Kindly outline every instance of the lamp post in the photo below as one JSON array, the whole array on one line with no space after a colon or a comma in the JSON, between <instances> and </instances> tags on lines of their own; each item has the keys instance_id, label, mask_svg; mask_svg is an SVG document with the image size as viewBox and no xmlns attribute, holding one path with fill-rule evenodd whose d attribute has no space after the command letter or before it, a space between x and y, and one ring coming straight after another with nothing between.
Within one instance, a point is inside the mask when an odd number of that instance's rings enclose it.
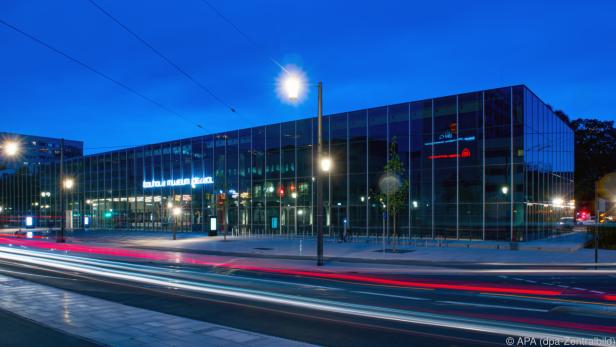
<instances>
[{"instance_id":1,"label":"lamp post","mask_svg":"<svg viewBox=\"0 0 616 347\"><path fill-rule=\"evenodd\" d=\"M322 81L317 82L318 100L317 129L317 154L318 168L316 173L317 193L316 221L317 227L317 265L320 266L324 265L323 256L323 244L324 240L323 223L323 185L324 173L330 171L332 164L331 159L323 155L322 132ZM294 102L299 100L306 84L301 73L285 70L280 81L280 87L287 98Z\"/></svg>"},{"instance_id":2,"label":"lamp post","mask_svg":"<svg viewBox=\"0 0 616 347\"><path fill-rule=\"evenodd\" d=\"M66 215L65 206L65 198L64 194L65 188L68 189L64 184L64 140L63 137L60 141L60 192L59 196L60 198L60 206L62 215L61 216L61 223L60 232L56 234L56 242L61 243L65 242L64 236L65 228L65 219ZM72 189L72 182L70 185Z\"/></svg>"},{"instance_id":3,"label":"lamp post","mask_svg":"<svg viewBox=\"0 0 616 347\"><path fill-rule=\"evenodd\" d=\"M328 159L323 158L322 141L322 83L320 80L317 85L318 91L318 116L317 118L318 128L317 157L321 165L320 170L317 170L317 226L317 266L324 266L323 255L323 245L324 241L323 228L323 176L322 171L327 170L328 172L332 162Z\"/></svg>"},{"instance_id":4,"label":"lamp post","mask_svg":"<svg viewBox=\"0 0 616 347\"><path fill-rule=\"evenodd\" d=\"M499 198L497 200L497 222L496 233L496 237L497 241L499 239L498 236L500 229L500 216L499 212L500 200L500 195ZM501 192L505 197L508 193L508 189L509 190L508 186L502 186L501 188Z\"/></svg>"},{"instance_id":5,"label":"lamp post","mask_svg":"<svg viewBox=\"0 0 616 347\"><path fill-rule=\"evenodd\" d=\"M172 230L173 234L173 240L176 240L177 220L178 216L180 216L182 212L182 208L178 206L172 209L173 217L173 226Z\"/></svg>"},{"instance_id":6,"label":"lamp post","mask_svg":"<svg viewBox=\"0 0 616 347\"><path fill-rule=\"evenodd\" d=\"M595 219L594 232L594 261L596 265L598 262L598 241L599 243L598 234L599 230L598 229L599 218L600 214L599 211L598 192L599 186L599 182L598 179L595 183Z\"/></svg>"},{"instance_id":7,"label":"lamp post","mask_svg":"<svg viewBox=\"0 0 616 347\"><path fill-rule=\"evenodd\" d=\"M222 223L224 242L227 238L227 227L228 229L227 221L228 197L227 174L227 155L228 137L227 133L222 135L217 135L216 138L220 138L224 139L224 169L223 190L223 194L221 194L221 197L224 197L223 204L222 209L223 207L222 216Z\"/></svg>"},{"instance_id":8,"label":"lamp post","mask_svg":"<svg viewBox=\"0 0 616 347\"><path fill-rule=\"evenodd\" d=\"M65 177L64 172L64 141L63 137L60 141L60 191L59 195L60 199L60 205L62 213L61 220L61 225L60 232L56 234L56 242L60 243L64 243L65 241L64 235L66 226L66 198L65 194L74 187L75 183L74 179L69 177Z\"/></svg>"},{"instance_id":9,"label":"lamp post","mask_svg":"<svg viewBox=\"0 0 616 347\"><path fill-rule=\"evenodd\" d=\"M71 178L64 178L62 181L60 194L61 204L62 215L60 232L57 236L57 242L61 243L65 242L64 236L66 225L66 200L65 196L66 192L72 189L74 185L74 180ZM61 164L61 173L63 169Z\"/></svg>"},{"instance_id":10,"label":"lamp post","mask_svg":"<svg viewBox=\"0 0 616 347\"><path fill-rule=\"evenodd\" d=\"M15 141L7 140L2 145L2 150L4 154L7 158L11 158L15 157L19 154L20 150L20 146L19 142ZM4 209L4 208L0 206L0 214Z\"/></svg>"}]
</instances>

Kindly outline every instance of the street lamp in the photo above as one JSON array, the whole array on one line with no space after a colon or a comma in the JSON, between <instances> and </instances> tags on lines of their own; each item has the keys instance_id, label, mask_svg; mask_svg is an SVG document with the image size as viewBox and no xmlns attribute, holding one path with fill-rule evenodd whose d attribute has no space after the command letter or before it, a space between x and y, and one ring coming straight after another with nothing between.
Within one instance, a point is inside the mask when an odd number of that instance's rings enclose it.
<instances>
[{"instance_id":1,"label":"street lamp","mask_svg":"<svg viewBox=\"0 0 616 347\"><path fill-rule=\"evenodd\" d=\"M500 218L499 207L501 202L500 200L500 196L498 196L496 205L497 207L496 216L497 220L496 227L496 237L497 241L499 239L498 236L500 228ZM505 185L503 186L502 186L500 190L503 195L507 195L509 190L509 187Z\"/></svg>"},{"instance_id":2,"label":"street lamp","mask_svg":"<svg viewBox=\"0 0 616 347\"><path fill-rule=\"evenodd\" d=\"M331 170L332 162L330 158L328 157L322 157L320 161L321 170L324 172L328 172Z\"/></svg>"},{"instance_id":3,"label":"street lamp","mask_svg":"<svg viewBox=\"0 0 616 347\"><path fill-rule=\"evenodd\" d=\"M557 197L552 200L553 207L559 208L563 207L564 202L563 198Z\"/></svg>"},{"instance_id":4,"label":"street lamp","mask_svg":"<svg viewBox=\"0 0 616 347\"><path fill-rule=\"evenodd\" d=\"M13 157L17 155L18 154L20 150L20 146L18 142L8 140L10 141L6 141L3 145L4 154L9 157Z\"/></svg>"},{"instance_id":5,"label":"street lamp","mask_svg":"<svg viewBox=\"0 0 616 347\"><path fill-rule=\"evenodd\" d=\"M67 178L63 181L63 185L64 189L69 190L73 188L74 184L74 180L71 178Z\"/></svg>"},{"instance_id":6,"label":"street lamp","mask_svg":"<svg viewBox=\"0 0 616 347\"><path fill-rule=\"evenodd\" d=\"M1 146L5 156L8 157L16 157L20 150L20 146L18 142L9 140L6 140ZM0 214L4 209L4 208L0 206Z\"/></svg>"},{"instance_id":7,"label":"street lamp","mask_svg":"<svg viewBox=\"0 0 616 347\"><path fill-rule=\"evenodd\" d=\"M301 94L303 86L303 81L298 75L290 74L284 81L284 88L287 93L288 98L292 101L297 101Z\"/></svg>"},{"instance_id":8,"label":"street lamp","mask_svg":"<svg viewBox=\"0 0 616 347\"><path fill-rule=\"evenodd\" d=\"M62 180L60 196L61 200L61 208L62 212L61 225L60 233L57 237L57 242L61 243L65 242L64 236L66 225L66 192L70 190L74 187L74 179L70 178L63 178ZM61 172L63 171L61 164Z\"/></svg>"},{"instance_id":9,"label":"street lamp","mask_svg":"<svg viewBox=\"0 0 616 347\"><path fill-rule=\"evenodd\" d=\"M227 216L228 206L228 202L229 192L227 183L228 169L227 155L228 139L228 134L222 134L220 135L216 135L217 139L221 138L224 139L224 153L225 151L224 160L224 170L223 191L220 192L220 197L224 199L222 205L222 226L224 238L225 242L227 239L227 230L229 227L227 222L228 220Z\"/></svg>"},{"instance_id":10,"label":"street lamp","mask_svg":"<svg viewBox=\"0 0 616 347\"><path fill-rule=\"evenodd\" d=\"M323 265L323 178L323 172L328 172L331 168L331 159L323 156L322 146L322 83L320 80L317 85L318 97L317 136L318 140L317 147L317 157L321 170L317 170L316 176L317 186L317 209L316 213L317 235L317 266ZM279 93L292 102L299 102L303 95L307 85L304 75L301 70L290 68L285 68L279 79Z\"/></svg>"},{"instance_id":11,"label":"street lamp","mask_svg":"<svg viewBox=\"0 0 616 347\"><path fill-rule=\"evenodd\" d=\"M64 140L62 137L60 140L60 172L59 176L60 180L60 195L59 193L61 210L62 212L60 233L56 233L56 242L61 243L65 242L64 236L66 219L65 200L66 200L64 192L71 189L74 185L74 182L71 178L65 179L64 170Z\"/></svg>"},{"instance_id":12,"label":"street lamp","mask_svg":"<svg viewBox=\"0 0 616 347\"><path fill-rule=\"evenodd\" d=\"M305 96L308 84L304 72L294 66L286 66L283 70L277 81L277 90L279 97L285 101L292 103L300 103Z\"/></svg>"},{"instance_id":13,"label":"street lamp","mask_svg":"<svg viewBox=\"0 0 616 347\"><path fill-rule=\"evenodd\" d=\"M501 189L501 191L503 195L507 195L509 187L508 189L508 186L502 186Z\"/></svg>"},{"instance_id":14,"label":"street lamp","mask_svg":"<svg viewBox=\"0 0 616 347\"><path fill-rule=\"evenodd\" d=\"M182 212L182 208L180 207L175 207L172 209L173 217L173 240L176 240L176 236L177 220L178 216L180 216Z\"/></svg>"}]
</instances>

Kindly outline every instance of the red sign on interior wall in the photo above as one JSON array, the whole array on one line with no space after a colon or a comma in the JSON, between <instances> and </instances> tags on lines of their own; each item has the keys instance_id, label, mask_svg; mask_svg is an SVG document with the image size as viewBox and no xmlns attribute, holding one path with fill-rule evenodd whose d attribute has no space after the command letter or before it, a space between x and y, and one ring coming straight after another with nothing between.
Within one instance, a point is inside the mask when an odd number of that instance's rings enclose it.
<instances>
[{"instance_id":1,"label":"red sign on interior wall","mask_svg":"<svg viewBox=\"0 0 616 347\"><path fill-rule=\"evenodd\" d=\"M464 148L461 153L460 156L460 157L465 158L467 158L471 156L471 154L470 149L466 148Z\"/></svg>"},{"instance_id":2,"label":"red sign on interior wall","mask_svg":"<svg viewBox=\"0 0 616 347\"><path fill-rule=\"evenodd\" d=\"M436 159L459 158L457 157L463 158L467 158L471 157L471 152L469 148L464 148L461 152L460 154L456 153L448 154L444 154L432 155L427 158L431 160Z\"/></svg>"}]
</instances>

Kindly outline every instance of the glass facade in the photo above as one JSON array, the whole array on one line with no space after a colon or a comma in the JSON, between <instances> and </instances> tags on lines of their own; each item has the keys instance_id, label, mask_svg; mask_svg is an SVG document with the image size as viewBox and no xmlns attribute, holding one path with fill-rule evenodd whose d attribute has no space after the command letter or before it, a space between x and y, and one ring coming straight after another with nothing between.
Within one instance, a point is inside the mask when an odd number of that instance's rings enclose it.
<instances>
[{"instance_id":1,"label":"glass facade","mask_svg":"<svg viewBox=\"0 0 616 347\"><path fill-rule=\"evenodd\" d=\"M52 209L58 202L57 195L52 196L50 191L42 188L52 184L43 184L43 182L59 182L59 177L56 172L52 170L50 164L59 161L61 149L61 139L37 136L0 132L0 227L7 227L22 226L26 217L31 216L38 216L39 220L53 217ZM64 140L64 158L83 158L83 142L70 140ZM2 149L9 143L15 143L18 149L16 155L10 156ZM47 224L46 220L43 224Z\"/></svg>"},{"instance_id":2,"label":"glass facade","mask_svg":"<svg viewBox=\"0 0 616 347\"><path fill-rule=\"evenodd\" d=\"M347 224L355 236L380 236L391 231L391 224L384 216L383 205L374 199L388 159L388 148L394 139L409 182L408 200L397 218L398 234L405 238L432 238L522 241L545 237L554 232L556 223L561 216L574 214L569 204L573 197L573 130L525 86L514 86L324 116L324 149L332 157L333 165L324 182L324 218L326 234L335 235ZM316 118L311 118L67 159L65 165L67 174L76 178L77 184L68 194L68 207L73 228L157 230L170 230L175 223L179 231L221 232L224 228L232 235L285 235L308 236L315 234L316 184L315 180ZM57 195L58 162L40 168L35 189ZM49 202L50 209L26 211L35 215L39 225L58 226L62 213L57 203ZM14 197L15 193L2 190L2 204L7 205L7 194Z\"/></svg>"}]
</instances>

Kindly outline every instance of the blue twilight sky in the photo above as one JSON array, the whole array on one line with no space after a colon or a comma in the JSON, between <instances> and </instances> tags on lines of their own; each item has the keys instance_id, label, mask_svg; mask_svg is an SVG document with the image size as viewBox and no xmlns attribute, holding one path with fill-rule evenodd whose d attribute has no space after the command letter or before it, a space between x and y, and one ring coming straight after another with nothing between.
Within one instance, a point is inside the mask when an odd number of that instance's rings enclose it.
<instances>
[{"instance_id":1,"label":"blue twilight sky","mask_svg":"<svg viewBox=\"0 0 616 347\"><path fill-rule=\"evenodd\" d=\"M103 7L239 111L234 115L137 41L86 0L1 0L0 18L87 63L205 127L205 131L166 112L0 24L0 131L5 131L84 140L87 153L103 151L101 147L143 144L310 116L316 111L316 92L312 92L300 106L281 103L274 89L280 70L269 58L303 67L310 81L324 80L324 109L326 114L514 84L527 84L540 98L573 117L616 119L616 1L417 1L241 1L207 0L254 40L249 42L201 0L169 0L129 1L95 0Z\"/></svg>"}]
</instances>

